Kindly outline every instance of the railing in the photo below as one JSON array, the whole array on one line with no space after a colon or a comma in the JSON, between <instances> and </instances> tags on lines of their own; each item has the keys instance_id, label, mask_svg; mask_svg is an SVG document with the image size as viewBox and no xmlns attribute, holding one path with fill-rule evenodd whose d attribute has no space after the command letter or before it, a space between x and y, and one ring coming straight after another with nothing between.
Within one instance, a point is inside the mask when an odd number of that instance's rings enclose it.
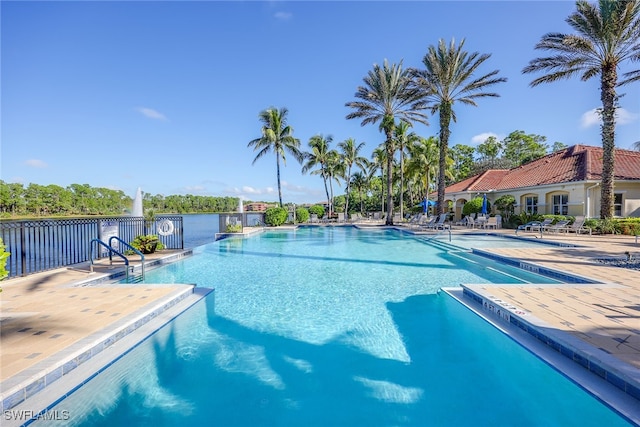
<instances>
[{"instance_id":1,"label":"railing","mask_svg":"<svg viewBox=\"0 0 640 427\"><path fill-rule=\"evenodd\" d=\"M109 254L110 265L112 265L112 254L116 254L124 260L125 264L125 268L127 283L129 280L129 262L128 258L104 242L98 239L92 239L90 243L89 253L90 265L90 271L93 272L94 259L93 252L93 247L94 247L93 243L97 243L98 245L106 248Z\"/></svg>"},{"instance_id":2,"label":"railing","mask_svg":"<svg viewBox=\"0 0 640 427\"><path fill-rule=\"evenodd\" d=\"M143 234L157 234L166 249L184 249L183 216L157 216L153 223L145 221L143 217L95 217L31 220L0 220L0 234L7 251L11 254L7 261L7 269L10 278L36 273L89 261L90 245L92 239L108 240L112 235L116 235L125 242L133 241L136 236ZM108 251L99 251L98 257L106 256Z\"/></svg>"},{"instance_id":3,"label":"railing","mask_svg":"<svg viewBox=\"0 0 640 427\"><path fill-rule=\"evenodd\" d=\"M135 253L140 256L142 277L144 280L145 274L145 259L144 254L137 249L132 246L116 236L109 237L108 247L114 248L112 242L115 240ZM111 252L110 253L110 261L112 261Z\"/></svg>"}]
</instances>

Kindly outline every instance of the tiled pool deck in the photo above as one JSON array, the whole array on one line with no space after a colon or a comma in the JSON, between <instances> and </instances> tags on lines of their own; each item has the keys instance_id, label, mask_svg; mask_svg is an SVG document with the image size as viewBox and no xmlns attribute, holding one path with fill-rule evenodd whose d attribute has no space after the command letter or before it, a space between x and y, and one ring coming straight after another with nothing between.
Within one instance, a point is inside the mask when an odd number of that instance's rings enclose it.
<instances>
[{"instance_id":1,"label":"tiled pool deck","mask_svg":"<svg viewBox=\"0 0 640 427\"><path fill-rule=\"evenodd\" d=\"M193 285L113 285L104 280L111 275L107 267L103 266L91 274L81 269L61 269L2 282L3 291L0 295L0 310L2 346L0 350L0 387L3 411L13 407L25 397L36 393L70 367L113 343L112 337L125 334L170 307L194 303L187 296L193 294ZM471 305L484 300L511 308L515 319L547 332L596 359L605 361L611 370L624 373L627 384L640 385L640 271L597 263L596 258L624 258L627 250L636 258L640 258L640 244L631 236L595 236L568 234L545 234L542 240L574 245L578 247L547 246L521 249L481 248L491 256L506 257L534 268L545 268L589 279L593 283L552 285L466 285L465 303ZM520 238L536 239L541 236L531 233L520 233ZM454 229L453 233L479 233L479 230ZM492 230L488 233L503 233L513 236L513 230ZM93 282L92 286L78 286L89 280ZM148 262L163 262L156 257Z\"/></svg>"}]
</instances>

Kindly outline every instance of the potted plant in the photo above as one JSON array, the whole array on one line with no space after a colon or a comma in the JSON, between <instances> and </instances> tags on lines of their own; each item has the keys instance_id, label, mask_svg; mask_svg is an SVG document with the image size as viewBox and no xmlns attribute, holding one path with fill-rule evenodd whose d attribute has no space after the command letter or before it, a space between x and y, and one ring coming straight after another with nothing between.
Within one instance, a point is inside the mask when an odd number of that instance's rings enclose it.
<instances>
[{"instance_id":1,"label":"potted plant","mask_svg":"<svg viewBox=\"0 0 640 427\"><path fill-rule=\"evenodd\" d=\"M157 235L139 235L129 244L144 254L149 254L153 253L157 250L161 250L165 248Z\"/></svg>"}]
</instances>

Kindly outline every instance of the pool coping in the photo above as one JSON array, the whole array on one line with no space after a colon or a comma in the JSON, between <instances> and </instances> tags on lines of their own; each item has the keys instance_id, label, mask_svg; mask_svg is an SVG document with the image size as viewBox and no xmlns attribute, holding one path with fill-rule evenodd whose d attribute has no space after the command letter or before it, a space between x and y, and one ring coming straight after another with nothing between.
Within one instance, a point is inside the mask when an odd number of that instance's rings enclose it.
<instances>
[{"instance_id":1,"label":"pool coping","mask_svg":"<svg viewBox=\"0 0 640 427\"><path fill-rule=\"evenodd\" d=\"M170 308L179 303L194 292L195 285L189 284L175 284L180 288L104 328L80 340L61 351L7 379L1 383L2 389L0 396L0 409L3 413L23 403L105 350Z\"/></svg>"},{"instance_id":2,"label":"pool coping","mask_svg":"<svg viewBox=\"0 0 640 427\"><path fill-rule=\"evenodd\" d=\"M480 288L485 285L462 284L460 288L440 288L446 293L519 343L573 381L635 424L640 426L640 373L636 368L577 338L568 333L559 330L528 312L505 301L491 295ZM593 378L617 390L629 399L617 396ZM547 352L539 350L542 346ZM563 359L570 364L561 363ZM603 395L605 392L613 397ZM523 340L522 335L529 338ZM592 378L586 377L587 372Z\"/></svg>"}]
</instances>

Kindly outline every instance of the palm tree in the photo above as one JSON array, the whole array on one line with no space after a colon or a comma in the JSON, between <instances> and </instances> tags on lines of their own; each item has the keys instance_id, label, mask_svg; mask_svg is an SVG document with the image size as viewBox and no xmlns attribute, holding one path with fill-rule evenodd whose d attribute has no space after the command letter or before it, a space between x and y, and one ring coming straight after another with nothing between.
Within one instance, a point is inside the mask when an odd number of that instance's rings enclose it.
<instances>
[{"instance_id":1,"label":"palm tree","mask_svg":"<svg viewBox=\"0 0 640 427\"><path fill-rule=\"evenodd\" d=\"M298 162L302 161L303 155L300 149L300 142L298 138L293 137L293 128L287 124L287 117L288 111L285 106L279 110L274 107L271 107L260 112L259 118L263 125L261 129L262 136L253 140L248 143L248 147L252 147L258 152L252 163L253 165L260 158L272 151L276 154L277 180L280 208L283 206L280 173L280 158L286 166L286 161L285 152L289 152Z\"/></svg>"},{"instance_id":2,"label":"palm tree","mask_svg":"<svg viewBox=\"0 0 640 427\"><path fill-rule=\"evenodd\" d=\"M333 141L333 137L329 135L326 138L319 134L311 137L308 143L312 151L304 154L304 156L307 161L303 166L302 171L303 174L316 167L319 166L319 169L314 170L311 174L319 175L322 177L324 184L327 201L329 204L329 211L331 211L331 200L327 183L328 183L329 177L327 169L327 165L329 161L330 153L330 145Z\"/></svg>"},{"instance_id":3,"label":"palm tree","mask_svg":"<svg viewBox=\"0 0 640 427\"><path fill-rule=\"evenodd\" d=\"M457 47L453 38L448 47L444 40L440 39L437 47L431 45L423 59L426 70L412 70L416 85L427 97L432 114L439 113L439 121L440 127L439 138L440 146L437 209L438 213L445 213L444 199L445 195L445 186L446 164L450 131L449 127L451 120L457 121L453 107L456 101L466 105L477 106L475 99L485 97L499 97L497 93L484 91L489 87L501 82L505 82L507 78L497 77L499 70L495 70L480 77L475 77L474 74L485 61L490 58L489 54L469 53L463 50L465 39L461 40Z\"/></svg>"},{"instance_id":4,"label":"palm tree","mask_svg":"<svg viewBox=\"0 0 640 427\"><path fill-rule=\"evenodd\" d=\"M345 166L339 153L335 150L331 150L328 152L327 161L325 167L327 177L327 181L329 182L330 197L329 200L329 215L331 216L333 213L334 200L333 183L334 181L339 184L339 179L344 178L345 174Z\"/></svg>"},{"instance_id":5,"label":"palm tree","mask_svg":"<svg viewBox=\"0 0 640 427\"><path fill-rule=\"evenodd\" d=\"M358 190L358 193L360 201L360 214L364 213L363 210L363 190L368 190L368 180L363 172L357 172L352 175L351 181L351 186Z\"/></svg>"},{"instance_id":6,"label":"palm tree","mask_svg":"<svg viewBox=\"0 0 640 427\"><path fill-rule=\"evenodd\" d=\"M410 124L406 122L400 122L395 129L396 144L400 154L400 163L399 167L400 181L400 197L399 204L400 218L404 217L403 207L404 189L404 175L405 167L404 162L405 150L411 144L418 140L419 137L413 132L409 132Z\"/></svg>"},{"instance_id":7,"label":"palm tree","mask_svg":"<svg viewBox=\"0 0 640 427\"><path fill-rule=\"evenodd\" d=\"M369 167L368 176L370 180L374 177L376 171L380 170L382 183L384 180L385 176L389 176L388 169L391 163L388 160L387 150L382 145L375 148L372 153L372 159L369 163ZM384 211L385 204L384 197L384 185L381 189L381 211Z\"/></svg>"},{"instance_id":8,"label":"palm tree","mask_svg":"<svg viewBox=\"0 0 640 427\"><path fill-rule=\"evenodd\" d=\"M341 154L346 170L345 177L346 185L347 183L346 191L345 214L348 214L349 202L349 197L351 181L352 169L354 164L364 170L367 166L367 159L359 155L360 151L365 146L364 142L357 144L354 138L349 138L341 142L337 145L341 150Z\"/></svg>"},{"instance_id":9,"label":"palm tree","mask_svg":"<svg viewBox=\"0 0 640 427\"><path fill-rule=\"evenodd\" d=\"M532 81L530 85L534 87L542 83L547 83L579 75L582 81L586 81L595 76L600 76L600 94L602 105L600 112L602 121L601 132L603 151L603 166L601 186L601 204L600 215L602 219L613 217L613 196L615 153L615 113L619 97L616 92L616 87L640 80L640 69L625 73L623 81L618 81L618 69L621 63L627 60L640 61L640 0L601 0L594 6L583 0L576 2L577 10L565 20L578 34L551 33L544 35L535 48L556 53L552 56L533 59L523 70L523 74L544 71L548 73Z\"/></svg>"},{"instance_id":10,"label":"palm tree","mask_svg":"<svg viewBox=\"0 0 640 427\"><path fill-rule=\"evenodd\" d=\"M393 138L397 119L406 123L417 122L427 124L427 116L422 112L426 107L424 100L424 93L411 85L410 73L402 68L402 63L389 65L386 58L382 67L375 64L364 79L364 86L359 86L355 94L357 101L350 102L345 105L355 110L346 116L347 119L362 119L361 125L380 123L379 128L385 135L385 148L387 152L387 171L391 171L395 148ZM392 183L391 173L387 173L387 208L386 225L393 225Z\"/></svg>"},{"instance_id":11,"label":"palm tree","mask_svg":"<svg viewBox=\"0 0 640 427\"><path fill-rule=\"evenodd\" d=\"M430 193L429 189L431 181L431 177L437 173L438 167L438 140L434 137L428 138L420 138L407 147L409 152L409 158L407 162L407 173L417 178L422 182L424 191L424 199L428 199Z\"/></svg>"},{"instance_id":12,"label":"palm tree","mask_svg":"<svg viewBox=\"0 0 640 427\"><path fill-rule=\"evenodd\" d=\"M636 142L632 144L632 148L637 151L640 151L640 141L636 141Z\"/></svg>"}]
</instances>

